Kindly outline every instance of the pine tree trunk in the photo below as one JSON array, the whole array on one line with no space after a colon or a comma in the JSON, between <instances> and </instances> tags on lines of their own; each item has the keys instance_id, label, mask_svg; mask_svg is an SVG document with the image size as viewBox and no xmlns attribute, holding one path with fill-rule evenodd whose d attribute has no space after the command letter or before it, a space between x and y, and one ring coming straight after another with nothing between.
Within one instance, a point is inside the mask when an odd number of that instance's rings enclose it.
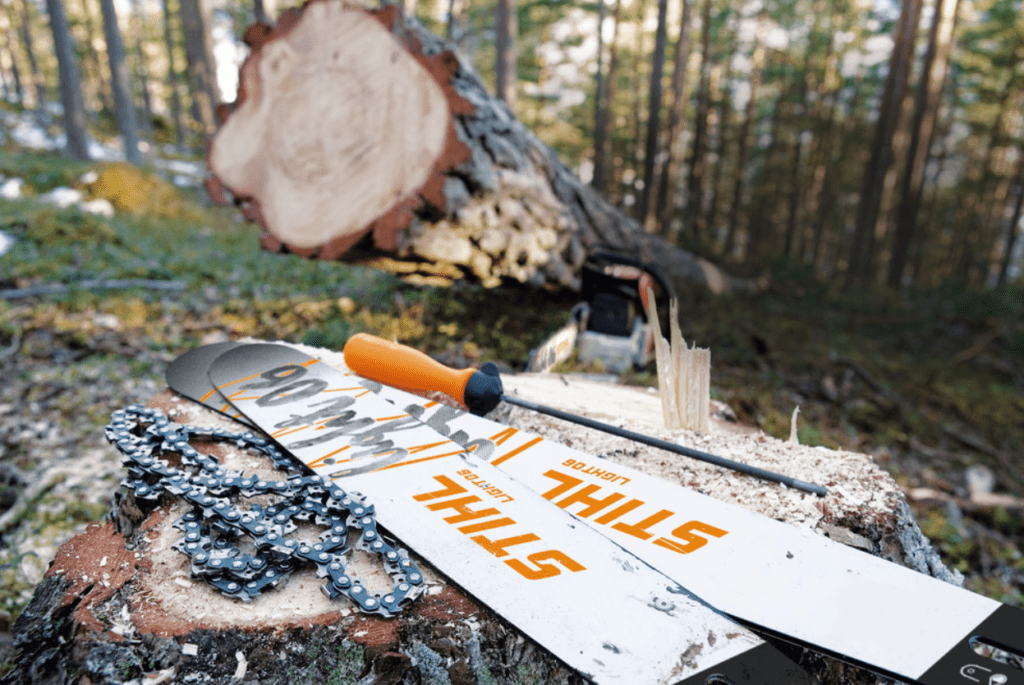
<instances>
[{"instance_id":1,"label":"pine tree trunk","mask_svg":"<svg viewBox=\"0 0 1024 685\"><path fill-rule=\"evenodd\" d=\"M512 114L516 114L517 86L517 78L516 73L518 24L517 17L516 0L498 0L496 19L496 95L503 100Z\"/></svg>"},{"instance_id":2,"label":"pine tree trunk","mask_svg":"<svg viewBox=\"0 0 1024 685\"><path fill-rule=\"evenodd\" d=\"M962 219L959 223L959 239L954 244L956 255L952 261L956 265L955 276L965 285L979 284L984 279L983 272L989 266L987 262L983 265L980 256L988 246L984 239L992 223L992 209L996 206L1005 207L996 200L1000 179L996 169L1001 149L1008 139L1006 128L1007 117L1016 110L1013 104L1016 100L1015 95L1020 93L1020 79L1016 74L1016 69L1024 57L1024 46L1017 46L1010 56L1006 70L1010 75L1009 81L1000 91L991 130L979 168L979 180L976 193L968 201L968 206L962 206L958 212Z\"/></svg>"},{"instance_id":3,"label":"pine tree trunk","mask_svg":"<svg viewBox=\"0 0 1024 685\"><path fill-rule=\"evenodd\" d=\"M710 54L711 46L711 32L712 0L705 0L702 13L700 81L698 87L696 112L694 118L694 131L688 181L686 212L687 221L684 228L694 245L700 245L704 239L704 229L705 225L703 192L706 167L706 142L710 104L710 78L712 66Z\"/></svg>"},{"instance_id":4,"label":"pine tree trunk","mask_svg":"<svg viewBox=\"0 0 1024 685\"><path fill-rule=\"evenodd\" d=\"M717 133L714 154L716 162L712 170L709 185L710 194L708 204L709 245L714 245L718 243L719 227L718 219L721 213L722 198L726 195L722 192L723 178L726 167L725 158L730 141L729 134L729 125L732 118L732 102L731 89L733 61L732 56L735 48L736 38L735 22L730 20L727 30L729 35L723 54L728 56L720 67L720 76L715 89L716 93L715 98L718 102L717 115Z\"/></svg>"},{"instance_id":5,"label":"pine tree trunk","mask_svg":"<svg viewBox=\"0 0 1024 685\"><path fill-rule=\"evenodd\" d=\"M767 29L766 22L762 19L758 24L751 57L750 94L737 137L738 141L737 162L733 188L732 201L727 219L726 234L721 254L724 259L729 260L733 253L738 233L738 226L744 193L747 169L749 163L753 141L753 130L756 118L758 99L760 95L761 72L765 59L765 50L763 42Z\"/></svg>"},{"instance_id":6,"label":"pine tree trunk","mask_svg":"<svg viewBox=\"0 0 1024 685\"><path fill-rule=\"evenodd\" d=\"M885 181L893 156L892 143L899 121L916 42L916 35L921 7L921 0L905 0L894 33L894 45L871 149L870 158L865 168L853 237L849 252L849 261L844 285L847 290L867 284L870 278L874 251L874 234L879 215Z\"/></svg>"},{"instance_id":7,"label":"pine tree trunk","mask_svg":"<svg viewBox=\"0 0 1024 685\"><path fill-rule=\"evenodd\" d=\"M86 117L75 50L63 5L61 0L46 0L55 51L59 68L59 75L64 127L67 139L67 149L69 154L80 160L89 160L89 155L87 143Z\"/></svg>"},{"instance_id":8,"label":"pine tree trunk","mask_svg":"<svg viewBox=\"0 0 1024 685\"><path fill-rule=\"evenodd\" d=\"M166 46L168 62L167 75L171 96L171 110L175 131L176 148L180 151L184 151L186 147L186 142L179 82L171 23L172 17L169 6L169 0L162 0L164 24L164 37Z\"/></svg>"},{"instance_id":9,"label":"pine tree trunk","mask_svg":"<svg viewBox=\"0 0 1024 685\"><path fill-rule=\"evenodd\" d=\"M592 183L597 176L597 168L604 164L603 156L605 143L604 138L606 130L601 124L605 94L604 53L603 27L606 14L605 0L598 0L597 49L597 66L594 101L594 132L593 139L594 145Z\"/></svg>"},{"instance_id":10,"label":"pine tree trunk","mask_svg":"<svg viewBox=\"0 0 1024 685\"><path fill-rule=\"evenodd\" d=\"M107 51L111 75L111 83L115 105L115 114L122 137L127 161L135 165L141 165L142 161L138 143L138 126L131 95L132 91L125 51L113 0L100 0Z\"/></svg>"},{"instance_id":11,"label":"pine tree trunk","mask_svg":"<svg viewBox=\"0 0 1024 685\"><path fill-rule=\"evenodd\" d=\"M21 77L17 62L17 57L14 49L10 31L4 31L4 48L10 60L11 66L11 74L14 86L15 93L18 103L24 106L25 102L24 91Z\"/></svg>"},{"instance_id":12,"label":"pine tree trunk","mask_svg":"<svg viewBox=\"0 0 1024 685\"><path fill-rule=\"evenodd\" d=\"M137 3L132 1L132 15L135 35L134 42L136 57L136 67L135 71L139 87L139 93L142 103L142 107L139 118L139 126L140 134L151 147L153 143L153 106L149 83L150 77L147 57L143 46L145 39L144 33L145 21Z\"/></svg>"},{"instance_id":13,"label":"pine tree trunk","mask_svg":"<svg viewBox=\"0 0 1024 685\"><path fill-rule=\"evenodd\" d=\"M887 277L887 286L894 289L900 287L908 258L910 245L917 223L923 189L924 169L931 145L932 135L948 69L948 63L959 4L959 0L944 0L936 3L923 64L910 127L910 139L907 152L907 163L901 178L900 191L900 203L897 210L894 242Z\"/></svg>"},{"instance_id":14,"label":"pine tree trunk","mask_svg":"<svg viewBox=\"0 0 1024 685\"><path fill-rule=\"evenodd\" d=\"M793 117L795 133L792 158L790 164L787 215L782 252L784 258L789 258L795 245L800 217L800 212L803 187L801 177L805 162L805 155L803 139L801 134L809 125L807 110L807 95L811 87L811 80L815 78L814 71L814 41L820 30L824 12L824 0L816 0L812 6L813 18L803 65L802 72L799 77L798 88Z\"/></svg>"},{"instance_id":15,"label":"pine tree trunk","mask_svg":"<svg viewBox=\"0 0 1024 685\"><path fill-rule=\"evenodd\" d=\"M650 82L648 111L643 173L644 184L641 193L638 217L647 230L651 231L655 230L655 218L654 205L651 201L653 188L655 184L656 158L658 154L662 95L663 90L662 83L667 35L667 0L658 0L658 16L654 51L651 60L652 69Z\"/></svg>"},{"instance_id":16,"label":"pine tree trunk","mask_svg":"<svg viewBox=\"0 0 1024 685\"><path fill-rule=\"evenodd\" d=\"M606 85L603 100L597 103L599 110L595 116L595 130L594 137L595 153L594 162L595 166L593 179L591 185L599 193L605 193L610 169L609 163L608 128L614 109L614 104L617 88L618 51L617 46L621 13L621 0L617 0L613 12L613 34L609 52L609 62L605 81Z\"/></svg>"},{"instance_id":17,"label":"pine tree trunk","mask_svg":"<svg viewBox=\"0 0 1024 685\"><path fill-rule=\"evenodd\" d=\"M96 28L94 22L94 12L89 0L81 0L82 20L81 25L85 32L86 39L83 51L83 58L81 66L87 79L86 85L92 88L90 95L92 104L109 112L114 112L115 107L110 90L107 86L106 72L96 46Z\"/></svg>"},{"instance_id":18,"label":"pine tree trunk","mask_svg":"<svg viewBox=\"0 0 1024 685\"><path fill-rule=\"evenodd\" d=\"M30 24L30 17L27 0L19 0L19 6L21 18L21 38L29 63L32 80L35 89L36 101L35 105L38 112L45 113L45 106L47 98L45 81L39 68L34 46Z\"/></svg>"},{"instance_id":19,"label":"pine tree trunk","mask_svg":"<svg viewBox=\"0 0 1024 685\"><path fill-rule=\"evenodd\" d=\"M263 246L326 259L345 258L403 274L410 282L440 284L468 278L492 286L505 280L552 288L578 288L581 266L594 251L616 250L661 269L676 290L701 286L720 293L757 290L758 284L730 277L712 265L649 234L578 179L491 94L470 67L412 19L404 23L393 5L371 14L335 0L313 0L304 10L288 10L266 42L257 44L243 68L237 104L211 143L209 164L216 177L211 184L213 195L227 201L222 189L230 190L249 216L268 229Z\"/></svg>"},{"instance_id":20,"label":"pine tree trunk","mask_svg":"<svg viewBox=\"0 0 1024 685\"><path fill-rule=\"evenodd\" d=\"M683 0L679 37L676 44L673 67L672 90L673 98L667 133L666 157L660 179L657 200L657 208L661 235L667 237L673 233L672 220L675 211L675 199L682 162L685 158L685 131L686 107L688 103L688 64L691 47L691 19L693 0Z\"/></svg>"},{"instance_id":21,"label":"pine tree trunk","mask_svg":"<svg viewBox=\"0 0 1024 685\"><path fill-rule=\"evenodd\" d=\"M826 164L833 151L833 136L836 124L838 92L828 90L830 85L838 81L838 57L836 53L834 40L828 40L823 61L822 77L817 83L815 103L811 114L812 126L812 136L808 156L808 185L803 206L803 218L796 253L799 261L809 262L808 250L813 238L812 228L820 202L827 169ZM830 0L831 10L827 35L834 35L841 25L841 15L836 0Z\"/></svg>"},{"instance_id":22,"label":"pine tree trunk","mask_svg":"<svg viewBox=\"0 0 1024 685\"><path fill-rule=\"evenodd\" d=\"M208 31L208 20L203 8L203 0L180 0L180 7L191 96L193 117L205 134L213 133L217 125L216 108L220 101Z\"/></svg>"},{"instance_id":23,"label":"pine tree trunk","mask_svg":"<svg viewBox=\"0 0 1024 685\"><path fill-rule=\"evenodd\" d=\"M8 102L11 98L11 87L7 77L7 73L3 63L3 55L4 51L0 49L0 90L2 88L3 100Z\"/></svg>"},{"instance_id":24,"label":"pine tree trunk","mask_svg":"<svg viewBox=\"0 0 1024 685\"><path fill-rule=\"evenodd\" d=\"M827 261L828 257L826 245L830 240L830 232L826 231L830 223L842 225L841 219L837 219L837 201L842 190L841 171L847 159L858 120L856 113L863 95L863 77L859 76L855 81L854 88L848 107L849 113L841 126L836 126L834 130L837 137L830 145L830 151L822 184L822 189L813 226L812 261L814 272L820 276L828 275L832 276L838 269L838 264ZM831 150L838 147L838 151L833 155Z\"/></svg>"},{"instance_id":25,"label":"pine tree trunk","mask_svg":"<svg viewBox=\"0 0 1024 685\"><path fill-rule=\"evenodd\" d=\"M1011 217L1006 225L1003 241L1003 249L1002 258L1000 262L997 280L997 287L1001 288L1006 285L1009 268L1019 234L1019 225L1024 207L1024 156L1019 162L1015 180L1016 196Z\"/></svg>"}]
</instances>

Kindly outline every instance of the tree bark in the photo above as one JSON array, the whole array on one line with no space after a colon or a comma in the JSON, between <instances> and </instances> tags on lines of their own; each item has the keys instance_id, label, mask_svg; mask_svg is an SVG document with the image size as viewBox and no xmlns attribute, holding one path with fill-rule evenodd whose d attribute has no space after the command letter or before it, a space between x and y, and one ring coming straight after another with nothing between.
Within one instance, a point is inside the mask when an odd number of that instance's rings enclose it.
<instances>
[{"instance_id":1,"label":"tree bark","mask_svg":"<svg viewBox=\"0 0 1024 685\"><path fill-rule=\"evenodd\" d=\"M606 14L605 0L598 0L597 47L597 57L594 105L594 131L593 138L594 146L592 182L596 179L598 166L604 164L603 157L605 143L604 138L607 129L601 125L601 119L603 112L603 103L605 95L604 54L603 26Z\"/></svg>"},{"instance_id":2,"label":"tree bark","mask_svg":"<svg viewBox=\"0 0 1024 685\"><path fill-rule=\"evenodd\" d=\"M618 51L617 47L621 9L621 0L617 0L613 12L613 34L609 52L609 61L602 101L598 102L599 111L595 114L595 123L594 144L595 148L594 163L594 176L591 184L595 191L601 193L605 192L609 174L608 128L613 111L617 85Z\"/></svg>"},{"instance_id":3,"label":"tree bark","mask_svg":"<svg viewBox=\"0 0 1024 685\"><path fill-rule=\"evenodd\" d=\"M691 48L691 19L693 0L683 0L679 36L677 40L673 65L672 92L673 99L667 132L666 157L660 179L657 202L660 231L663 236L669 237L673 231L672 220L675 210L675 196L677 192L678 178L682 175L681 164L685 157L685 128L686 109L688 102L688 64Z\"/></svg>"},{"instance_id":4,"label":"tree bark","mask_svg":"<svg viewBox=\"0 0 1024 685\"><path fill-rule=\"evenodd\" d=\"M801 177L805 164L805 154L802 133L809 124L807 96L813 85L811 81L815 78L814 67L814 51L816 38L819 33L824 16L824 0L816 0L812 6L813 18L801 74L799 76L797 94L794 106L794 120L795 138L789 174L788 202L782 256L788 260L796 243L798 226L800 222L800 211L804 188Z\"/></svg>"},{"instance_id":5,"label":"tree bark","mask_svg":"<svg viewBox=\"0 0 1024 685\"><path fill-rule=\"evenodd\" d=\"M89 156L87 143L86 118L81 88L81 84L72 36L70 32L62 0L46 0L55 51L58 63L64 128L67 138L67 152L79 160L88 160Z\"/></svg>"},{"instance_id":6,"label":"tree bark","mask_svg":"<svg viewBox=\"0 0 1024 685\"><path fill-rule=\"evenodd\" d=\"M220 101L209 37L207 16L203 8L203 0L180 0L180 10L189 78L193 117L205 134L212 134L217 125L216 108Z\"/></svg>"},{"instance_id":7,"label":"tree bark","mask_svg":"<svg viewBox=\"0 0 1024 685\"><path fill-rule=\"evenodd\" d=\"M83 83L87 88L85 92L87 96L91 96L91 104L98 109L113 112L115 107L105 76L105 70L99 52L95 46L97 37L94 22L95 13L89 0L81 0L82 20L80 24L85 33L84 45L80 45L83 57L81 64L82 71L86 79Z\"/></svg>"},{"instance_id":8,"label":"tree bark","mask_svg":"<svg viewBox=\"0 0 1024 685\"><path fill-rule=\"evenodd\" d=\"M864 171L860 197L844 285L847 290L866 285L869 280L874 251L874 234L879 215L885 180L893 156L892 143L899 121L912 61L922 0L907 0L902 4L900 16L894 31L894 43L869 159Z\"/></svg>"},{"instance_id":9,"label":"tree bark","mask_svg":"<svg viewBox=\"0 0 1024 685\"><path fill-rule=\"evenodd\" d=\"M17 63L17 57L14 49L10 31L4 31L4 47L9 57L11 64L11 74L14 85L14 88L17 100L23 107L25 103L25 99L21 76Z\"/></svg>"},{"instance_id":10,"label":"tree bark","mask_svg":"<svg viewBox=\"0 0 1024 685\"><path fill-rule=\"evenodd\" d=\"M413 19L404 24L393 6L369 14L334 0L314 0L305 9L286 12L264 43L258 44L242 68L238 103L212 142L209 158L214 196L227 187L249 215L269 230L263 245L327 259L346 258L402 273L412 282L441 283L470 277L491 286L505 279L551 288L579 288L579 272L588 255L599 250L616 250L661 268L676 290L697 286L720 292L757 290L758 284L728 276L710 264L652 235L585 186L491 94L470 67Z\"/></svg>"},{"instance_id":11,"label":"tree bark","mask_svg":"<svg viewBox=\"0 0 1024 685\"><path fill-rule=\"evenodd\" d=\"M142 107L139 118L139 126L140 134L151 147L153 143L153 106L149 83L150 79L148 60L143 46L145 41L144 31L145 25L144 17L137 2L132 1L132 16L134 28L134 45L136 56L136 67L135 71L139 87L139 93L142 103Z\"/></svg>"},{"instance_id":12,"label":"tree bark","mask_svg":"<svg viewBox=\"0 0 1024 685\"><path fill-rule=\"evenodd\" d=\"M138 125L131 94L132 90L124 46L113 0L100 0L107 51L111 75L111 83L115 105L115 114L122 137L127 161L137 166L141 165L142 161L138 143Z\"/></svg>"},{"instance_id":13,"label":"tree bark","mask_svg":"<svg viewBox=\"0 0 1024 685\"><path fill-rule=\"evenodd\" d=\"M946 78L959 0L940 0L935 7L910 126L910 139L907 152L907 164L901 177L900 202L896 214L894 242L887 277L888 288L896 289L900 287L909 255L910 244L915 230L922 197L925 164L928 158L936 117Z\"/></svg>"},{"instance_id":14,"label":"tree bark","mask_svg":"<svg viewBox=\"0 0 1024 685\"><path fill-rule=\"evenodd\" d=\"M516 114L517 86L517 71L516 67L518 26L516 0L498 0L496 12L496 95L503 100L512 114Z\"/></svg>"},{"instance_id":15,"label":"tree bark","mask_svg":"<svg viewBox=\"0 0 1024 685\"><path fill-rule=\"evenodd\" d=\"M725 195L722 191L723 185L729 185L728 180L723 181L727 165L725 161L730 143L729 132L733 109L731 87L733 68L733 55L736 43L736 20L730 17L725 28L729 35L723 54L728 55L719 66L720 72L715 89L718 103L717 112L717 135L714 153L716 162L711 172L709 186L710 193L707 206L708 224L710 228L709 245L716 245L723 199ZM743 173L738 169L735 173Z\"/></svg>"},{"instance_id":16,"label":"tree bark","mask_svg":"<svg viewBox=\"0 0 1024 685\"><path fill-rule=\"evenodd\" d=\"M687 220L684 229L694 245L700 245L704 238L705 224L703 210L704 203L703 193L706 155L708 119L710 108L711 39L712 0L705 0L702 15L701 38L701 62L696 111L694 117L694 132L689 170L686 209Z\"/></svg>"},{"instance_id":17,"label":"tree bark","mask_svg":"<svg viewBox=\"0 0 1024 685\"><path fill-rule=\"evenodd\" d=\"M731 258L738 233L738 226L746 181L746 175L753 143L753 128L755 123L761 78L761 72L765 59L765 50L763 42L767 29L763 16L759 21L755 35L751 58L750 93L737 136L738 142L737 163L733 187L732 202L728 213L724 243L721 252L722 257L727 260Z\"/></svg>"},{"instance_id":18,"label":"tree bark","mask_svg":"<svg viewBox=\"0 0 1024 685\"><path fill-rule=\"evenodd\" d=\"M1000 262L996 286L1000 288L1005 287L1011 260L1019 234L1019 225L1024 207L1024 157L1022 157L1018 165L1014 183L1016 189L1014 205L1011 216L1006 225L1003 243L1003 253Z\"/></svg>"},{"instance_id":19,"label":"tree bark","mask_svg":"<svg viewBox=\"0 0 1024 685\"><path fill-rule=\"evenodd\" d=\"M652 68L649 93L649 103L644 158L643 176L644 182L640 198L638 217L647 230L653 231L655 227L655 217L654 206L651 200L655 183L656 159L658 154L662 97L663 88L662 84L667 34L667 0L658 0L658 13L655 46L651 60Z\"/></svg>"},{"instance_id":20,"label":"tree bark","mask_svg":"<svg viewBox=\"0 0 1024 685\"><path fill-rule=\"evenodd\" d=\"M30 24L31 17L29 11L27 0L19 0L18 10L20 10L21 20L21 38L29 64L36 97L36 109L41 113L45 113L46 93L46 84L38 65Z\"/></svg>"},{"instance_id":21,"label":"tree bark","mask_svg":"<svg viewBox=\"0 0 1024 685\"><path fill-rule=\"evenodd\" d=\"M949 263L955 264L954 276L967 286L984 280L984 275L989 266L988 259L980 257L987 247L982 239L991 225L992 208L997 205L1002 209L1006 205L995 200L999 189L999 176L996 163L1009 136L1006 130L1008 116L1015 111L1016 94L1021 93L1021 79L1016 74L1017 67L1024 58L1024 46L1017 45L1009 57L1006 71L1010 75L1006 85L999 90L996 106L996 113L985 146L985 151L978 166L978 182L976 192L959 207L958 214L961 218L957 237L952 246L953 256Z\"/></svg>"},{"instance_id":22,"label":"tree bark","mask_svg":"<svg viewBox=\"0 0 1024 685\"><path fill-rule=\"evenodd\" d=\"M172 16L169 6L169 0L162 0L162 4L164 23L164 38L166 46L168 62L167 75L171 98L171 110L175 131L176 148L180 151L185 151L186 142L179 82L175 56L175 48L171 26Z\"/></svg>"}]
</instances>

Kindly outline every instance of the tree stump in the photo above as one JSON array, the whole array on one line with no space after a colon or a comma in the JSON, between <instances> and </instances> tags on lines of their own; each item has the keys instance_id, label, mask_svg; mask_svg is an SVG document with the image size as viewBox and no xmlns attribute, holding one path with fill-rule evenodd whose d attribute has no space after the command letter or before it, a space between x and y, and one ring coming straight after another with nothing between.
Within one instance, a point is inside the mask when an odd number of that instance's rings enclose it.
<instances>
[{"instance_id":1,"label":"tree stump","mask_svg":"<svg viewBox=\"0 0 1024 685\"><path fill-rule=\"evenodd\" d=\"M212 685L321 683L398 684L450 683L456 685L546 683L582 684L586 681L414 555L415 541L405 541L428 581L428 591L393 619L359 614L346 599L329 600L312 570L295 573L287 585L266 592L247 604L224 596L191 576L189 558L170 547L183 534L171 524L188 509L172 497L151 506L119 493L109 521L96 524L64 545L14 629L18 658L4 683L207 683ZM784 443L716 417L705 436L646 425L643 431L798 477L829 481L832 493L826 500L807 499L773 485L503 404L492 418L529 430L718 497L951 582L960 580L943 566L913 520L899 486L866 456ZM650 414L646 402L658 407L657 396L636 389L605 385L597 392L586 380L526 375L508 378L507 389L528 399L542 395L546 404L608 420L628 406L631 418ZM891 682L826 657L774 640L774 644L827 685ZM166 390L149 402L178 423L237 429L237 424ZM271 464L231 446L196 444L219 457L225 466L273 479ZM333 365L341 365L340 354L304 348ZM373 571L368 568L361 575L372 591Z\"/></svg>"},{"instance_id":2,"label":"tree stump","mask_svg":"<svg viewBox=\"0 0 1024 685\"><path fill-rule=\"evenodd\" d=\"M227 120L212 140L209 157L211 195L227 203L229 190L246 215L264 226L263 247L324 259L342 258L392 271L415 283L444 284L467 277L493 287L505 278L542 287L579 289L579 268L594 251L616 251L659 268L676 291L697 286L718 293L758 290L757 282L733 277L708 262L646 231L577 178L491 94L474 70L441 40L392 5L372 12L343 0L312 0L302 9L287 10L273 29L262 24L245 33L253 51L242 67L237 101L222 110Z\"/></svg>"}]
</instances>

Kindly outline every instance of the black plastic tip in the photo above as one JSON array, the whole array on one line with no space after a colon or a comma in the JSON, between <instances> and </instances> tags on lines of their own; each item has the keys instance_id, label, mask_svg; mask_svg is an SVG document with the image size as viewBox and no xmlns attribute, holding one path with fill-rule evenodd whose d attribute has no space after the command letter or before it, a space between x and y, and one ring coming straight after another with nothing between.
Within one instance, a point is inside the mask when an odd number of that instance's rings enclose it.
<instances>
[{"instance_id":1,"label":"black plastic tip","mask_svg":"<svg viewBox=\"0 0 1024 685\"><path fill-rule=\"evenodd\" d=\"M472 414L482 416L493 410L501 400L503 392L503 387L500 379L498 367L492 362L488 362L470 376L464 390L464 401Z\"/></svg>"}]
</instances>

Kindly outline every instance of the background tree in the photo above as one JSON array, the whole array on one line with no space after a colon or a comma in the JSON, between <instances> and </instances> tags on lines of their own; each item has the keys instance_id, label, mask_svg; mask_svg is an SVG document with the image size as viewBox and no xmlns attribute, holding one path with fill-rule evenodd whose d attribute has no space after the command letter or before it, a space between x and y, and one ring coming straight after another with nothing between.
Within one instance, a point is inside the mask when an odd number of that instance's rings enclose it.
<instances>
[{"instance_id":1,"label":"background tree","mask_svg":"<svg viewBox=\"0 0 1024 685\"><path fill-rule=\"evenodd\" d=\"M111 75L111 84L115 106L115 114L124 144L126 160L133 164L141 165L142 159L139 149L138 126L131 95L132 91L125 51L113 0L100 0L107 51Z\"/></svg>"},{"instance_id":2,"label":"background tree","mask_svg":"<svg viewBox=\"0 0 1024 685\"><path fill-rule=\"evenodd\" d=\"M12 21L14 25L20 25L20 38L29 64L31 77L35 92L36 109L41 113L45 113L45 106L47 98L45 81L41 72L38 61L31 29L32 19L30 12L30 5L27 0L14 0L9 7L12 14L16 14L21 21Z\"/></svg>"},{"instance_id":3,"label":"background tree","mask_svg":"<svg viewBox=\"0 0 1024 685\"><path fill-rule=\"evenodd\" d=\"M216 107L220 102L219 90L215 78L216 71L210 43L209 22L202 0L179 0L192 107L192 115L203 134L212 134L217 125Z\"/></svg>"},{"instance_id":4,"label":"background tree","mask_svg":"<svg viewBox=\"0 0 1024 685\"><path fill-rule=\"evenodd\" d=\"M171 0L162 0L161 4L163 12L163 31L167 55L167 78L171 104L171 116L173 121L175 133L175 145L179 152L184 151L186 147L185 129L183 119L183 111L180 92L178 70L176 65L175 46L172 29L172 15L169 4Z\"/></svg>"},{"instance_id":5,"label":"background tree","mask_svg":"<svg viewBox=\"0 0 1024 685\"><path fill-rule=\"evenodd\" d=\"M59 67L59 76L64 128L67 138L67 151L73 156L82 160L89 159L86 126L86 117L73 38L70 32L62 0L45 0L50 23L55 51Z\"/></svg>"},{"instance_id":6,"label":"background tree","mask_svg":"<svg viewBox=\"0 0 1024 685\"><path fill-rule=\"evenodd\" d=\"M672 232L672 217L675 207L675 196L677 188L677 180L681 175L680 167L685 156L686 113L688 97L688 65L691 48L691 19L693 0L682 0L681 16L673 63L672 94L664 152L665 158L659 184L657 199L658 222L662 236L669 236Z\"/></svg>"},{"instance_id":7,"label":"background tree","mask_svg":"<svg viewBox=\"0 0 1024 685\"><path fill-rule=\"evenodd\" d=\"M518 20L516 6L516 0L498 0L496 13L495 32L496 36L495 89L496 94L506 103L510 111L514 114L517 108L517 92L516 43L518 32Z\"/></svg>"},{"instance_id":8,"label":"background tree","mask_svg":"<svg viewBox=\"0 0 1024 685\"><path fill-rule=\"evenodd\" d=\"M662 80L667 38L667 12L668 0L658 0L657 25L654 50L651 60L651 74L648 103L647 129L644 156L643 183L637 216L646 229L653 232L655 225L655 214L652 200L655 183L656 159L658 155L662 96Z\"/></svg>"},{"instance_id":9,"label":"background tree","mask_svg":"<svg viewBox=\"0 0 1024 685\"><path fill-rule=\"evenodd\" d=\"M901 114L908 76L910 71L921 7L921 0L906 0L902 3L900 16L893 34L894 45L870 152L870 157L864 170L858 209L850 251L845 283L847 289L864 285L869 281L875 246L875 228L878 220L886 178L893 158L892 145Z\"/></svg>"},{"instance_id":10,"label":"background tree","mask_svg":"<svg viewBox=\"0 0 1024 685\"><path fill-rule=\"evenodd\" d=\"M928 41L909 129L910 137L906 155L907 161L901 178L899 207L896 213L893 249L888 268L887 283L890 288L897 288L901 284L909 253L910 244L915 230L922 196L925 163L929 153L939 102L945 82L959 0L939 0L935 3Z\"/></svg>"}]
</instances>

